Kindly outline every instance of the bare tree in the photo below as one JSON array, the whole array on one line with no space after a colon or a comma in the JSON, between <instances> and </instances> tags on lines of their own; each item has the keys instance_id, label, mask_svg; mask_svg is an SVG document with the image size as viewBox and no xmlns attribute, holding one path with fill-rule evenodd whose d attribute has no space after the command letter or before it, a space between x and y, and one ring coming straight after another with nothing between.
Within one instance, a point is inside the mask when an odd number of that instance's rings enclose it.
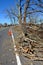
<instances>
[{"instance_id":1,"label":"bare tree","mask_svg":"<svg viewBox=\"0 0 43 65\"><path fill-rule=\"evenodd\" d=\"M27 11L27 10L29 6L30 0L26 0L26 2L24 6L24 22L26 25L26 17L27 13L26 15Z\"/></svg>"},{"instance_id":2,"label":"bare tree","mask_svg":"<svg viewBox=\"0 0 43 65\"><path fill-rule=\"evenodd\" d=\"M8 10L8 14L10 11L12 12L10 14L11 14L16 17L18 18L20 25L22 23L22 19L23 17L23 22L26 23L26 18L28 14L30 15L31 14L32 16L32 13L39 12L43 13L43 10L38 10L33 8L33 7L30 6L35 5L42 8L43 9L43 5L41 1L42 0L37 0L39 3L34 2L33 4L33 0L32 0L32 4L30 0L25 0L25 1L25 3L21 5L22 1L24 1L24 0L19 0L19 3L16 4L17 8L19 11L19 13L17 15L16 12L12 7L12 10L11 8L9 12ZM30 8L33 9L29 11ZM22 11L24 10L24 12ZM10 16L11 19L11 15ZM35 1L36 0L34 0L34 1ZM23 9L23 8L24 8L25 9ZM23 15L22 13L23 12Z\"/></svg>"},{"instance_id":3,"label":"bare tree","mask_svg":"<svg viewBox=\"0 0 43 65\"><path fill-rule=\"evenodd\" d=\"M36 1L35 3L36 0L31 0L33 1L29 0L25 0L25 3L22 4L23 1L24 3L24 0L19 0L19 3L16 4L17 8L19 11L18 12L20 13L16 13L16 12L13 8L11 9L9 10L11 11L7 10L9 16L11 20L11 22L13 17L17 17L18 20L20 25L21 25L22 28L22 22L26 24L26 17L27 17L33 14L34 13L39 12L43 13L43 7L43 2L41 0L37 0L37 3ZM38 10L40 9L37 10L37 8L36 10L34 6L34 9L32 5L34 5L38 7L38 8L42 8L42 9ZM22 19L23 19L23 20L22 21ZM25 26L24 25L24 27L25 27Z\"/></svg>"},{"instance_id":4,"label":"bare tree","mask_svg":"<svg viewBox=\"0 0 43 65\"><path fill-rule=\"evenodd\" d=\"M10 11L7 9L6 12L8 17L9 15L9 18L12 24L13 24L12 16Z\"/></svg>"},{"instance_id":5,"label":"bare tree","mask_svg":"<svg viewBox=\"0 0 43 65\"><path fill-rule=\"evenodd\" d=\"M4 27L7 27L7 23L4 23Z\"/></svg>"}]
</instances>

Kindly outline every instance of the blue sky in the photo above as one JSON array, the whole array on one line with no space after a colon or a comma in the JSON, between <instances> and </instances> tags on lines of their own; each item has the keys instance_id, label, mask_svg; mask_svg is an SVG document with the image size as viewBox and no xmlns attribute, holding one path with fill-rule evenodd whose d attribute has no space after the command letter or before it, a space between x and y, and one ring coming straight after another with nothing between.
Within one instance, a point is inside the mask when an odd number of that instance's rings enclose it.
<instances>
[{"instance_id":1,"label":"blue sky","mask_svg":"<svg viewBox=\"0 0 43 65\"><path fill-rule=\"evenodd\" d=\"M18 0L0 0L0 23L4 24L5 23L11 24L9 23L11 23L10 19L6 17L7 13L5 13L6 8L7 9L10 9L12 7L16 8L16 4ZM43 19L43 15L41 16L39 12L38 16L39 16L37 21L40 21L38 20ZM35 6L32 7L34 8ZM35 8L35 9L36 9L37 8ZM37 13L36 12L36 14L37 14ZM17 20L16 19L16 21L17 21Z\"/></svg>"},{"instance_id":2,"label":"blue sky","mask_svg":"<svg viewBox=\"0 0 43 65\"><path fill-rule=\"evenodd\" d=\"M11 23L10 20L11 19L6 18L6 15L5 10L10 8L11 7L15 6L15 4L14 0L0 0L0 23L4 24L4 23L8 22L6 23Z\"/></svg>"}]
</instances>

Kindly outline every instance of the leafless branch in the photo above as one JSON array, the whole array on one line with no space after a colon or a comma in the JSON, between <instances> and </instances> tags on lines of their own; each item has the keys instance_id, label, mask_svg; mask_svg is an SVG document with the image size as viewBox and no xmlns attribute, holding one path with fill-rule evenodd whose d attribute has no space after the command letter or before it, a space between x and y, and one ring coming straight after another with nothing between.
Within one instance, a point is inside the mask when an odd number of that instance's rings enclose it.
<instances>
[{"instance_id":1,"label":"leafless branch","mask_svg":"<svg viewBox=\"0 0 43 65\"><path fill-rule=\"evenodd\" d=\"M13 9L11 9L11 13L12 15L17 17L18 19L18 16Z\"/></svg>"},{"instance_id":2,"label":"leafless branch","mask_svg":"<svg viewBox=\"0 0 43 65\"><path fill-rule=\"evenodd\" d=\"M39 10L34 10L36 11L27 12L27 14L30 14L34 13L39 12L43 13L43 11Z\"/></svg>"}]
</instances>

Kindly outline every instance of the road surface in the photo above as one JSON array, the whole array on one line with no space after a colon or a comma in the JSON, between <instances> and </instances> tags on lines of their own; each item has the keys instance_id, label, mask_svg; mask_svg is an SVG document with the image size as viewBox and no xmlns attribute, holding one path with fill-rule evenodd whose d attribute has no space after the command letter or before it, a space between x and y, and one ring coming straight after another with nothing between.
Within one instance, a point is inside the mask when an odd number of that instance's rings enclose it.
<instances>
[{"instance_id":1,"label":"road surface","mask_svg":"<svg viewBox=\"0 0 43 65\"><path fill-rule=\"evenodd\" d=\"M1 31L0 32L0 65L17 65L16 58L14 53L14 49L12 48L14 48L13 45L12 39L11 36L8 36L8 32L9 28L7 28ZM30 60L26 58L21 55L20 54L20 58L22 65L43 65L43 61L33 61L32 60L33 64L31 64L31 60ZM15 33L14 34L15 36Z\"/></svg>"}]
</instances>

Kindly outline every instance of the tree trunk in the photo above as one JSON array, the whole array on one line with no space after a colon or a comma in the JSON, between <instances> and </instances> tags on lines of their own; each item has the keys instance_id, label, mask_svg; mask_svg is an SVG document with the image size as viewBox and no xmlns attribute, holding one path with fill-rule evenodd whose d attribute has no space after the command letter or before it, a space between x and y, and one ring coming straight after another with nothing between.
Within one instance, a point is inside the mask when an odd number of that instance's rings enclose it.
<instances>
[{"instance_id":1,"label":"tree trunk","mask_svg":"<svg viewBox=\"0 0 43 65\"><path fill-rule=\"evenodd\" d=\"M24 6L24 24L26 24L26 19L27 11L30 0L26 0L26 4Z\"/></svg>"}]
</instances>

